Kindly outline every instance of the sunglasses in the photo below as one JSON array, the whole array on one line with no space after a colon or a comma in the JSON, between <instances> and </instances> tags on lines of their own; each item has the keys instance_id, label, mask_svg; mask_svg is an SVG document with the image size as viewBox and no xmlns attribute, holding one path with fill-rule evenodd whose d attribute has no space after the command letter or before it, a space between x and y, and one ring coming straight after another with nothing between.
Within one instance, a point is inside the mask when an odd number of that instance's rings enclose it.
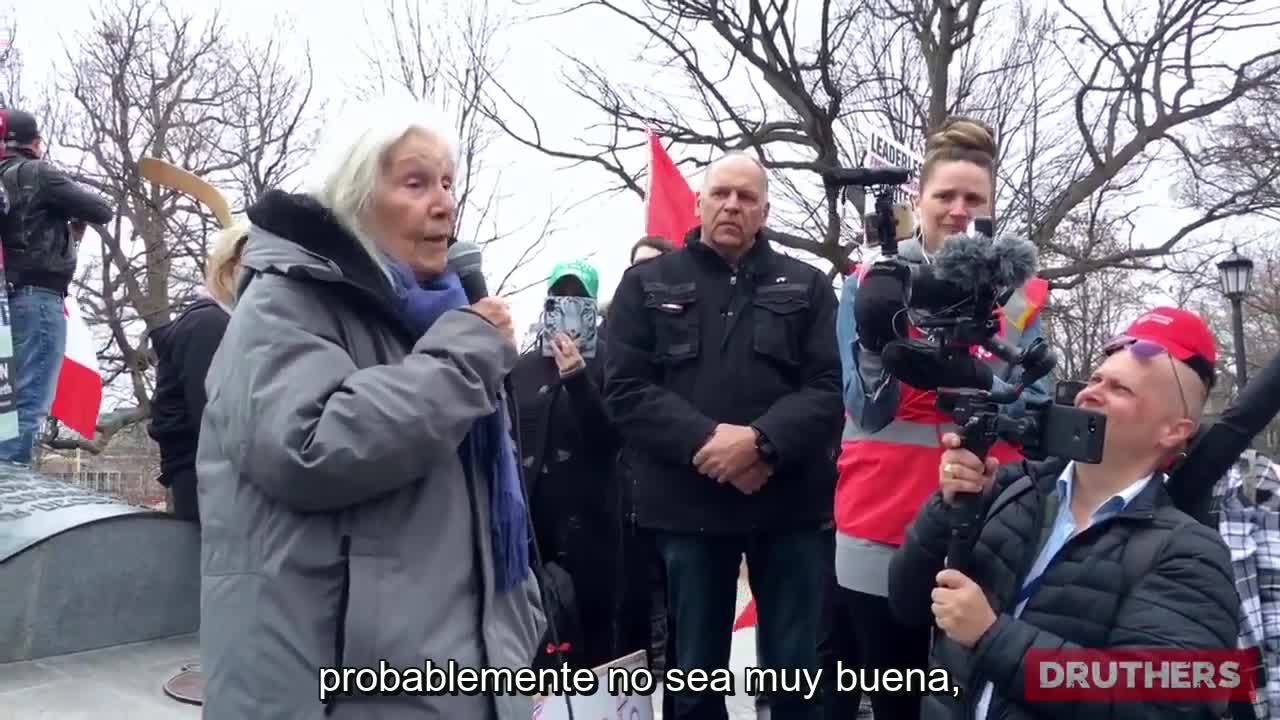
<instances>
[{"instance_id":1,"label":"sunglasses","mask_svg":"<svg viewBox=\"0 0 1280 720\"><path fill-rule=\"evenodd\" d=\"M1103 345L1103 356L1108 356L1122 349L1126 349L1144 361L1149 360L1163 354L1168 358L1170 368L1178 388L1178 393L1184 412L1184 417L1191 418L1189 407L1183 386L1172 356L1165 347L1152 341L1125 336L1117 336Z\"/></svg>"}]
</instances>

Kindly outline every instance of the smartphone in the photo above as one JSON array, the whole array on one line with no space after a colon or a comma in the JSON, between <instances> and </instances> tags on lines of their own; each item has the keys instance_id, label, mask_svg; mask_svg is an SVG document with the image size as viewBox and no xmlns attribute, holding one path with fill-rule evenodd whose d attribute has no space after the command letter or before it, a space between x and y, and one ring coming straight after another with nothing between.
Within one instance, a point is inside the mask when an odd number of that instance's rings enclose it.
<instances>
[{"instance_id":1,"label":"smartphone","mask_svg":"<svg viewBox=\"0 0 1280 720\"><path fill-rule=\"evenodd\" d=\"M1105 438L1106 417L1099 413L1057 403L1049 405L1043 419L1043 440L1042 449L1045 455L1091 464L1102 462Z\"/></svg>"},{"instance_id":2,"label":"smartphone","mask_svg":"<svg viewBox=\"0 0 1280 720\"><path fill-rule=\"evenodd\" d=\"M906 205L900 204L893 207L893 217L895 233L895 240L904 241L912 238L915 230L913 217L910 207ZM871 212L864 215L864 241L867 246L876 246L880 243L879 228L879 219L877 213Z\"/></svg>"},{"instance_id":3,"label":"smartphone","mask_svg":"<svg viewBox=\"0 0 1280 720\"><path fill-rule=\"evenodd\" d=\"M554 296L545 298L540 336L543 356L554 357L551 341L557 334L563 333L573 339L580 354L585 358L592 358L596 355L598 326L598 305L596 299L570 296Z\"/></svg>"},{"instance_id":4,"label":"smartphone","mask_svg":"<svg viewBox=\"0 0 1280 720\"><path fill-rule=\"evenodd\" d=\"M970 234L979 234L989 238L994 238L994 226L992 217L975 217L971 224Z\"/></svg>"},{"instance_id":5,"label":"smartphone","mask_svg":"<svg viewBox=\"0 0 1280 720\"><path fill-rule=\"evenodd\" d=\"M1060 381L1055 385L1054 392L1054 402L1059 405L1074 406L1076 395L1085 388L1086 383L1075 381Z\"/></svg>"}]
</instances>

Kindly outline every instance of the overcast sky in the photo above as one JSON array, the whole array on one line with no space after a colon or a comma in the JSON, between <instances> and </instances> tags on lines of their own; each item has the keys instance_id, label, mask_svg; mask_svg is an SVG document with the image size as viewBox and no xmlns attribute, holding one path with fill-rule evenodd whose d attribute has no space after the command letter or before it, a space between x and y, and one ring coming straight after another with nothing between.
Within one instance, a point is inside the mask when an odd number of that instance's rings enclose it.
<instances>
[{"instance_id":1,"label":"overcast sky","mask_svg":"<svg viewBox=\"0 0 1280 720\"><path fill-rule=\"evenodd\" d=\"M507 58L497 72L504 83L522 96L556 144L568 148L585 123L599 120L560 87L558 72L563 65L558 48L598 60L612 79L628 82L649 81L652 70L640 68L631 59L647 39L608 14L598 11L574 15L580 27L572 28L564 18L512 24L499 35ZM223 0L223 14L232 30L262 36L271 30L274 18L288 18L293 27L289 40L310 42L321 96L341 101L350 85L367 67L359 49L368 34L360 7L376 16L382 0L323 5L285 0ZM545 276L553 262L592 253L601 276L601 295L608 298L625 267L628 246L644 232L643 204L635 194L622 194L609 199L595 199L558 218L556 235L541 256L520 271L511 283L519 287ZM611 180L603 171L591 169L559 170L562 163L504 141L489 162L501 162L501 218L508 228L528 227L524 236L533 236L550 208L580 202ZM28 93L52 63L65 63L63 46L89 25L89 9L98 4L84 0L0 0L0 8L6 1L19 29L17 43L23 54ZM1192 214L1178 211L1169 200L1169 178L1151 178L1143 234L1156 241ZM524 329L536 319L541 292L531 289L515 301L518 327ZM532 12L531 5L510 0L491 0L492 7L515 18ZM492 285L513 260L509 257L486 257ZM628 165L632 171L644 168L645 153L638 150ZM171 7L200 8L209 5L188 0L169 0ZM532 6L541 12L562 5L558 2L540 0ZM526 243L518 237L503 247L510 253L518 252ZM1243 52L1238 47L1221 50L1229 54ZM691 183L696 191L700 179L693 177Z\"/></svg>"},{"instance_id":2,"label":"overcast sky","mask_svg":"<svg viewBox=\"0 0 1280 720\"><path fill-rule=\"evenodd\" d=\"M520 234L494 247L496 257L485 258L492 285L498 282L539 229L551 208L575 206L555 221L555 233L544 251L514 275L507 286L521 287L546 276L554 262L591 253L601 275L601 296L608 297L626 265L628 246L643 233L643 203L634 193L582 203L609 179L593 169L562 170L563 164L502 139L489 163L501 165L499 212L503 226ZM541 129L561 147L573 147L573 135L581 126L581 112L569 107L556 77L560 63L555 42L584 55L608 55L616 46L609 32L568 34L565 21L548 20L514 24L503 31L498 41L508 49L499 73L504 83L518 91L541 122ZM334 102L344 102L348 88L366 68L358 43L364 41L364 20L358 4L330 5L318 13L314 4L303 5L287 0L224 0L220 5L233 30L263 35L277 16L291 21L297 38L311 43L319 94ZM82 0L32 0L12 4L8 6L18 26L17 44L23 55L26 91L31 92L43 70L52 63L64 64L62 47L89 25L89 7L98 4ZM524 329L536 319L539 301L537 288L515 298L518 328ZM495 0L494 7L513 16L529 13L529 9ZM202 7L188 0L168 0L172 7ZM641 170L645 162L643 153L637 153L630 169ZM376 16L382 3L369 1L366 12Z\"/></svg>"}]
</instances>

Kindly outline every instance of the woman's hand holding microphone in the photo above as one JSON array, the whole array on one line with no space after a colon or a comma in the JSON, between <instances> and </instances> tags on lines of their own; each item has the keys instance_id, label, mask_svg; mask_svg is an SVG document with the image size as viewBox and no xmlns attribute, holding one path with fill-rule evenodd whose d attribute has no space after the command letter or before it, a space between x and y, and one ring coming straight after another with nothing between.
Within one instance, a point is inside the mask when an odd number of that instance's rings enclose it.
<instances>
[{"instance_id":1,"label":"woman's hand holding microphone","mask_svg":"<svg viewBox=\"0 0 1280 720\"><path fill-rule=\"evenodd\" d=\"M514 326L508 301L499 297L489 296L483 298L471 305L470 309L493 325L514 345L515 343Z\"/></svg>"}]
</instances>

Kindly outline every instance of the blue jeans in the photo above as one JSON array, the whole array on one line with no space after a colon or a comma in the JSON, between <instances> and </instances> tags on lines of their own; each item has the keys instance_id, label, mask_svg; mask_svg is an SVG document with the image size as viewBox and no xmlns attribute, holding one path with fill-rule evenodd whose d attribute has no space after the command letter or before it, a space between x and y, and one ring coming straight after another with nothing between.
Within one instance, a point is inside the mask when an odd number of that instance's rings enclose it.
<instances>
[{"instance_id":1,"label":"blue jeans","mask_svg":"<svg viewBox=\"0 0 1280 720\"><path fill-rule=\"evenodd\" d=\"M739 536L713 536L655 532L666 569L669 602L675 642L673 665L681 670L728 668L740 561L746 555L751 588L757 607L758 666L768 668L807 669L813 674L819 667L817 647L822 585L822 562L832 562L819 529L763 533ZM674 693L674 720L726 720L727 712L723 696L712 694ZM821 695L806 701L802 696L770 692L771 719L798 720L818 717Z\"/></svg>"},{"instance_id":2,"label":"blue jeans","mask_svg":"<svg viewBox=\"0 0 1280 720\"><path fill-rule=\"evenodd\" d=\"M0 460L27 465L32 463L35 438L50 410L65 349L67 328L63 296L51 290L32 286L26 286L15 289L9 298L10 315L13 344L14 389L18 416L19 437L0 443Z\"/></svg>"}]
</instances>

